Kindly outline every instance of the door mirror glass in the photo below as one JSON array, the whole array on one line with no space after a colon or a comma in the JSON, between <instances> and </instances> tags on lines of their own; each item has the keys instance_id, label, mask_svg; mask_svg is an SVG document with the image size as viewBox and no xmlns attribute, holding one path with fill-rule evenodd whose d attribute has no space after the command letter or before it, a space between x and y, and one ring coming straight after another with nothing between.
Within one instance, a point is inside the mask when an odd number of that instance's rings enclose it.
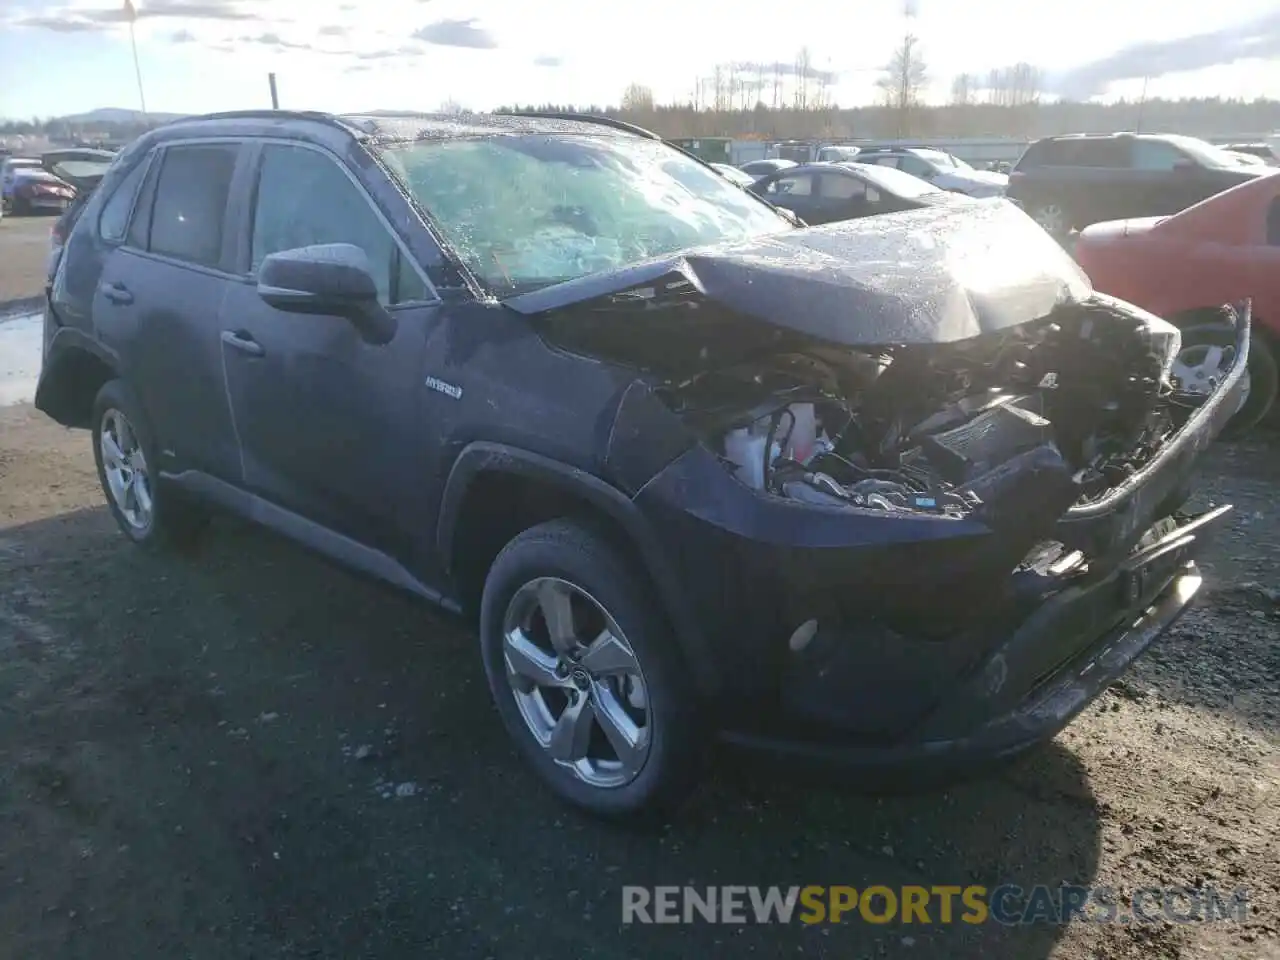
<instances>
[{"instance_id":1,"label":"door mirror glass","mask_svg":"<svg viewBox=\"0 0 1280 960\"><path fill-rule=\"evenodd\" d=\"M258 293L261 299L275 308L289 313L340 316L351 320L369 342L386 343L394 336L397 321L379 304L379 292L366 254L361 248L351 244L336 243L310 246L280 251L267 256L258 271Z\"/></svg>"}]
</instances>

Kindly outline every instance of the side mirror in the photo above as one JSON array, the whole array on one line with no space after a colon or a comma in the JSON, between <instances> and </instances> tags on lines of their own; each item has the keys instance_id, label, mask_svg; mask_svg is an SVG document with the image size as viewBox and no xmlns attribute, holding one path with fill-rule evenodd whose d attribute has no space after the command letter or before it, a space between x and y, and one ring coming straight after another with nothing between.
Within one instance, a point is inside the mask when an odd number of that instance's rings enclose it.
<instances>
[{"instance_id":1,"label":"side mirror","mask_svg":"<svg viewBox=\"0 0 1280 960\"><path fill-rule=\"evenodd\" d=\"M378 290L365 252L357 246L339 243L309 246L277 252L266 257L259 268L257 292L263 301L281 311L299 314L338 316L351 320L367 342L380 345L389 342L394 336L397 326L396 319L378 302Z\"/></svg>"}]
</instances>

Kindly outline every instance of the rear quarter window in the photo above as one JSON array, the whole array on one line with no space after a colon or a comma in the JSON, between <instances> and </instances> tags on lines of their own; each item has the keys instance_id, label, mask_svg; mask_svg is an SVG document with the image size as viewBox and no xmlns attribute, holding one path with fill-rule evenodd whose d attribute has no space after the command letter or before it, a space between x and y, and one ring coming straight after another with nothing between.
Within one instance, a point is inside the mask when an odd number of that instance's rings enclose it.
<instances>
[{"instance_id":1,"label":"rear quarter window","mask_svg":"<svg viewBox=\"0 0 1280 960\"><path fill-rule=\"evenodd\" d=\"M142 181L149 164L149 158L142 158L115 186L103 205L98 223L99 237L110 242L120 242L125 238L128 227L130 215Z\"/></svg>"}]
</instances>

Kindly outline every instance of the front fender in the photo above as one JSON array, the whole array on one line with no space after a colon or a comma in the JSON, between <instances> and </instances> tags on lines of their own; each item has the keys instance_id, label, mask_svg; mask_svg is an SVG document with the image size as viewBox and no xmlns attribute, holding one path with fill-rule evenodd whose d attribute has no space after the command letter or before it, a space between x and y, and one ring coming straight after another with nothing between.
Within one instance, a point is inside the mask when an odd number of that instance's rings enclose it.
<instances>
[{"instance_id":1,"label":"front fender","mask_svg":"<svg viewBox=\"0 0 1280 960\"><path fill-rule=\"evenodd\" d=\"M436 534L436 549L447 574L453 575L452 562L459 519L471 484L484 473L499 472L523 477L552 486L602 512L624 530L653 584L701 691L711 697L720 687L719 673L711 657L706 639L695 621L685 594L674 575L674 571L649 523L634 501L619 489L579 468L512 445L476 440L463 449L454 462L445 485Z\"/></svg>"}]
</instances>

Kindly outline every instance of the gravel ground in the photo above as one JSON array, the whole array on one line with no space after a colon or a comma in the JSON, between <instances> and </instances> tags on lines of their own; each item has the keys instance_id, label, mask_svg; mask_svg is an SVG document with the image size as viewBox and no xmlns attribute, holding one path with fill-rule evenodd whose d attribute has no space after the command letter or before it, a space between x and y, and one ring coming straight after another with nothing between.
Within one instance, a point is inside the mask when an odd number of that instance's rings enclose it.
<instances>
[{"instance_id":1,"label":"gravel ground","mask_svg":"<svg viewBox=\"0 0 1280 960\"><path fill-rule=\"evenodd\" d=\"M87 439L21 406L0 410L0 958L374 958L929 957L1089 960L1280 957L1280 752L1277 741L1280 674L1278 466L1264 439L1218 448L1203 485L1208 498L1238 504L1234 525L1210 553L1208 595L1127 677L1057 739L1004 773L939 793L869 799L830 784L792 783L722 759L682 817L659 833L622 832L578 819L553 802L518 764L490 707L470 628L231 520L219 521L197 554L165 558L127 545L102 507ZM1252 906L1244 924L1030 926L620 926L622 884L966 884L1105 884L1124 892L1148 885L1248 887Z\"/></svg>"},{"instance_id":2,"label":"gravel ground","mask_svg":"<svg viewBox=\"0 0 1280 960\"><path fill-rule=\"evenodd\" d=\"M43 216L21 217L7 215L0 219L0 313L6 302L38 296L44 290L46 262L49 251L49 237L55 218Z\"/></svg>"}]
</instances>

